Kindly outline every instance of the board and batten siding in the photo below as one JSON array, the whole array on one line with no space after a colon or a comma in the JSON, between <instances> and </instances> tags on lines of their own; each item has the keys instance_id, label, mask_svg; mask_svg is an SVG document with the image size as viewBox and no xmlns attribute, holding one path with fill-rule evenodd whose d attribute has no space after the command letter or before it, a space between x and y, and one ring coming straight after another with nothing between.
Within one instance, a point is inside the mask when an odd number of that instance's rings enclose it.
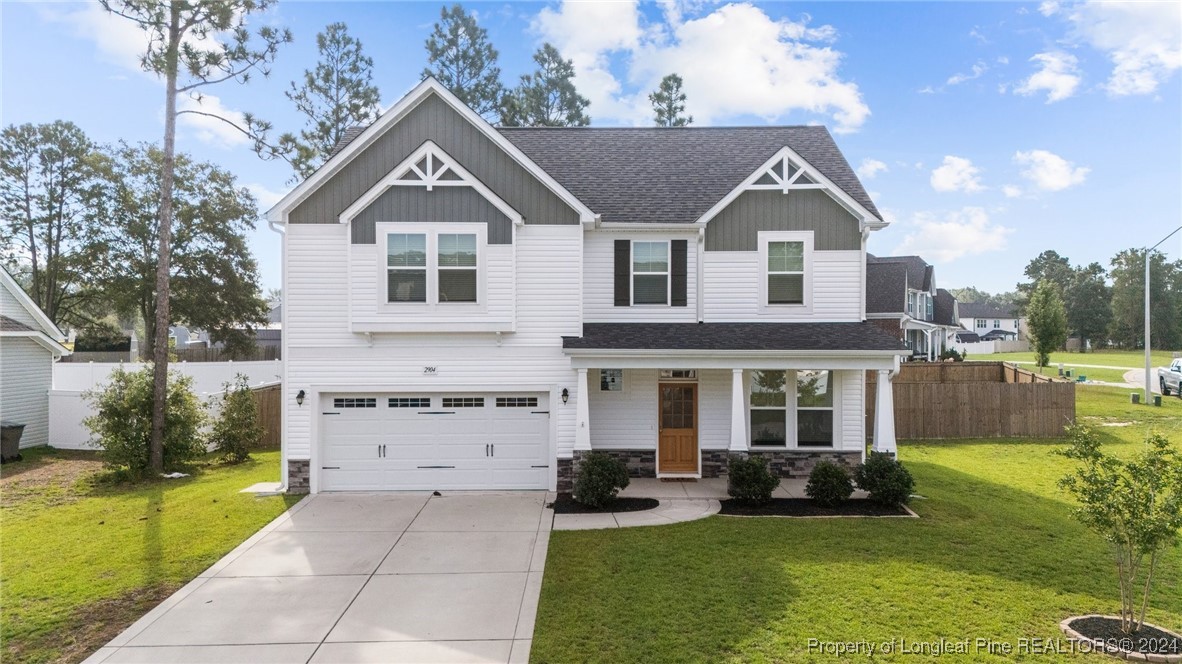
<instances>
[{"instance_id":1,"label":"board and batten siding","mask_svg":"<svg viewBox=\"0 0 1182 664\"><path fill-rule=\"evenodd\" d=\"M759 231L812 231L814 235L814 250L828 251L857 250L861 249L861 230L857 218L821 190L794 190L787 194L777 191L756 190L744 192L706 224L705 246L706 252L721 251L757 251Z\"/></svg>"},{"instance_id":2,"label":"board and batten siding","mask_svg":"<svg viewBox=\"0 0 1182 664\"><path fill-rule=\"evenodd\" d=\"M49 392L52 386L52 355L47 349L31 339L19 337L0 338L0 419L26 425L19 443L21 448L48 444ZM8 313L6 308L5 314L12 318L18 318Z\"/></svg>"},{"instance_id":3,"label":"board and batten siding","mask_svg":"<svg viewBox=\"0 0 1182 664\"><path fill-rule=\"evenodd\" d=\"M486 223L488 228L487 235L489 244L511 244L513 231L512 221L473 188L465 186L441 186L429 191L424 187L414 186L392 186L359 214L351 223L351 241L355 244L374 244L376 240L376 224L386 222L459 223Z\"/></svg>"},{"instance_id":4,"label":"board and batten siding","mask_svg":"<svg viewBox=\"0 0 1182 664\"><path fill-rule=\"evenodd\" d=\"M695 322L697 318L696 300L697 284L698 235L696 231L691 233L675 233L590 231L584 234L583 295L585 322ZM614 244L616 240L649 241L662 241L683 240L687 242L686 262L687 270L687 306L649 305L615 306Z\"/></svg>"},{"instance_id":5,"label":"board and batten siding","mask_svg":"<svg viewBox=\"0 0 1182 664\"><path fill-rule=\"evenodd\" d=\"M320 412L314 403L295 404L297 392L329 385L347 385L351 390L372 388L374 394L393 392L433 392L466 386L510 390L517 386L550 386L552 392L571 391L568 405L552 394L551 417L555 422L557 455L570 457L574 442L574 417L578 397L576 375L561 348L561 337L580 334L581 226L537 225L518 228L515 245L517 260L515 297L516 331L498 336L491 333L408 333L368 335L350 333L349 308L350 292L348 262L349 243L344 225L290 225L287 230L286 361L287 454L290 459L312 458L312 422ZM424 367L435 367L434 375L424 375Z\"/></svg>"},{"instance_id":6,"label":"board and batten siding","mask_svg":"<svg viewBox=\"0 0 1182 664\"><path fill-rule=\"evenodd\" d=\"M330 178L290 212L288 219L290 224L336 224L342 212L429 139L436 144L523 216L526 224L579 224L579 215L558 196L538 180L480 130L433 93L427 96L366 149L359 152L340 171Z\"/></svg>"},{"instance_id":7,"label":"board and batten siding","mask_svg":"<svg viewBox=\"0 0 1182 664\"><path fill-rule=\"evenodd\" d=\"M759 280L766 278L766 273L759 261L759 252L749 251L705 252L703 261L704 283L704 317L706 322L738 322L751 321L782 322L801 321L856 322L861 320L861 290L864 286L862 271L863 253L859 250L847 251L814 251L812 255L812 313L789 309L760 312Z\"/></svg>"}]
</instances>

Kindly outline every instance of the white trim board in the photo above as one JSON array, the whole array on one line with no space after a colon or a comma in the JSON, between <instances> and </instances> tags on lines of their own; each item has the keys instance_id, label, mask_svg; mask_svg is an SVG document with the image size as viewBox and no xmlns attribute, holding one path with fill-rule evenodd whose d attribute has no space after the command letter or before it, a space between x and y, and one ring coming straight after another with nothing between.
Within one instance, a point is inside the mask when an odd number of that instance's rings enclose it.
<instances>
[{"instance_id":1,"label":"white trim board","mask_svg":"<svg viewBox=\"0 0 1182 664\"><path fill-rule=\"evenodd\" d=\"M65 336L7 271L7 269L0 269L0 281L5 289L9 291L17 301L33 318L41 329L39 333L47 340L56 345L57 349L46 347L60 355L70 353L70 351L60 344L65 338ZM13 332L6 332L4 336L28 336L27 333ZM39 341L43 346L45 342Z\"/></svg>"}]
</instances>

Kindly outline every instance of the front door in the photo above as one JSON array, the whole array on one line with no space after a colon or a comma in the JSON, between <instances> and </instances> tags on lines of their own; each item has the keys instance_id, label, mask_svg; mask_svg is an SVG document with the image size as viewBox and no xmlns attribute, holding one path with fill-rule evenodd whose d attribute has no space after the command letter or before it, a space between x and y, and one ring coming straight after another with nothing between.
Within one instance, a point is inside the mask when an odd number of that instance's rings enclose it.
<instances>
[{"instance_id":1,"label":"front door","mask_svg":"<svg viewBox=\"0 0 1182 664\"><path fill-rule=\"evenodd\" d=\"M693 474L698 472L698 451L696 410L697 400L697 385L693 383L661 383L659 387L660 395L658 461L658 473L686 473Z\"/></svg>"}]
</instances>

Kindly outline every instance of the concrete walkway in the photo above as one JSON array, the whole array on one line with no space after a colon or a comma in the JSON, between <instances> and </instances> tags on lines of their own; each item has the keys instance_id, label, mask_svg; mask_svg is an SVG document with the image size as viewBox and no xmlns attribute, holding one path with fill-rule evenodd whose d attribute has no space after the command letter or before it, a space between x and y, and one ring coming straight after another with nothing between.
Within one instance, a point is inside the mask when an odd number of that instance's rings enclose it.
<instances>
[{"instance_id":1,"label":"concrete walkway","mask_svg":"<svg viewBox=\"0 0 1182 664\"><path fill-rule=\"evenodd\" d=\"M549 496L543 492L458 493L437 498L424 494L322 494L304 499L130 627L86 661L95 664L138 662L333 662L527 662L553 515L544 506Z\"/></svg>"}]
</instances>

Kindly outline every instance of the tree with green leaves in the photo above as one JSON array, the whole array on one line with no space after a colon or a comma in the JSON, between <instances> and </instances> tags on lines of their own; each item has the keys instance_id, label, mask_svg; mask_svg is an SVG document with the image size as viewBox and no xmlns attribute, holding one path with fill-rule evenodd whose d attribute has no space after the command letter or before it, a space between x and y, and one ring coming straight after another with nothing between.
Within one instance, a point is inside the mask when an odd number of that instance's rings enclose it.
<instances>
[{"instance_id":1,"label":"tree with green leaves","mask_svg":"<svg viewBox=\"0 0 1182 664\"><path fill-rule=\"evenodd\" d=\"M256 148L263 143L270 124L245 113L245 128L215 113L194 109L178 110L178 95L186 94L200 104L203 89L229 80L246 84L256 71L266 77L280 46L291 41L290 31L265 24L252 33L248 27L249 19L269 8L275 0L175 0L166 3L155 0L99 0L107 11L131 21L148 36L148 44L140 62L143 69L162 78L165 85L163 146L161 152L155 292L153 405L150 453L150 467L158 473L163 470L163 443L167 392L168 328L170 322L170 247L172 238L176 124L179 114L192 114L208 117L230 124L255 140Z\"/></svg>"},{"instance_id":2,"label":"tree with green leaves","mask_svg":"<svg viewBox=\"0 0 1182 664\"><path fill-rule=\"evenodd\" d=\"M501 71L497 64L499 54L489 41L487 30L479 26L474 14L468 13L458 3L441 9L440 18L425 44L428 55L428 65L422 72L423 77L433 77L477 113L490 120L496 117L504 92L500 77Z\"/></svg>"},{"instance_id":3,"label":"tree with green leaves","mask_svg":"<svg viewBox=\"0 0 1182 664\"><path fill-rule=\"evenodd\" d=\"M210 442L214 448L227 462L236 463L248 460L250 456L250 450L257 447L261 442L265 432L259 417L257 405L246 375L237 374L234 380L223 384L223 392L220 398L220 411L210 430Z\"/></svg>"},{"instance_id":4,"label":"tree with green leaves","mask_svg":"<svg viewBox=\"0 0 1182 664\"><path fill-rule=\"evenodd\" d=\"M1111 261L1110 277L1112 281L1111 297L1112 321L1109 330L1110 338L1119 345L1132 348L1140 347L1143 343L1144 329L1144 297L1145 250L1128 249L1118 253ZM1182 261L1170 262L1161 251L1153 251L1150 255L1150 282L1151 344L1154 349L1175 349L1182 346Z\"/></svg>"},{"instance_id":5,"label":"tree with green leaves","mask_svg":"<svg viewBox=\"0 0 1182 664\"><path fill-rule=\"evenodd\" d=\"M76 124L61 120L39 125L28 124L6 126L0 135L0 239L4 246L4 259L14 273L27 272L27 291L35 303L57 324L69 323L80 325L94 322L95 291L89 287L90 275L87 265L94 261L93 220L86 212L97 193L102 174L107 167L106 157Z\"/></svg>"},{"instance_id":6,"label":"tree with green leaves","mask_svg":"<svg viewBox=\"0 0 1182 664\"><path fill-rule=\"evenodd\" d=\"M1106 335L1112 318L1111 293L1106 281L1106 272L1098 262L1075 269L1072 282L1064 295L1069 331L1080 338L1080 352L1086 352L1089 341L1102 340Z\"/></svg>"},{"instance_id":7,"label":"tree with green leaves","mask_svg":"<svg viewBox=\"0 0 1182 664\"><path fill-rule=\"evenodd\" d=\"M1044 281L1049 281L1058 288L1060 296L1064 296L1075 277L1075 272L1068 258L1060 255L1055 250L1046 250L1030 261L1023 272L1030 281L1018 284L1017 288L1018 294L1017 303L1019 310L1024 312L1038 284Z\"/></svg>"},{"instance_id":8,"label":"tree with green leaves","mask_svg":"<svg viewBox=\"0 0 1182 664\"><path fill-rule=\"evenodd\" d=\"M1016 292L1005 292L994 294L989 293L973 287L952 288L948 290L960 303L981 303L999 307L1007 307L1015 304L1017 297Z\"/></svg>"},{"instance_id":9,"label":"tree with green leaves","mask_svg":"<svg viewBox=\"0 0 1182 664\"><path fill-rule=\"evenodd\" d=\"M500 111L501 125L512 127L550 127L583 126L590 124L590 118L584 112L591 102L577 93L573 80L575 74L572 61L563 59L558 50L547 42L532 57L538 67L534 73L522 76L518 86L503 96Z\"/></svg>"},{"instance_id":10,"label":"tree with green leaves","mask_svg":"<svg viewBox=\"0 0 1182 664\"><path fill-rule=\"evenodd\" d=\"M349 35L345 23L331 23L316 38L320 58L314 70L305 70L301 83L292 82L286 96L305 117L305 127L297 135L289 133L279 136L277 153L290 163L294 171L294 181L307 178L326 161L349 127L372 123L379 114L380 92L372 82L373 60L363 53L361 42ZM265 157L270 147L259 146Z\"/></svg>"},{"instance_id":11,"label":"tree with green leaves","mask_svg":"<svg viewBox=\"0 0 1182 664\"><path fill-rule=\"evenodd\" d=\"M258 214L255 200L248 190L239 186L234 176L215 164L194 161L181 152L174 157L175 178L170 201L176 221L170 251L170 322L210 331L212 341L224 344L228 355L239 356L254 348L250 326L266 323L268 307L261 295L257 266L246 241ZM153 358L162 335L167 350L167 325L160 336L155 283L156 251L161 228L158 216L162 151L152 145L130 146L121 144L112 154L114 164L104 192L90 213L96 222L96 241L102 248L104 259L94 264L96 282L118 313L142 317L146 329L140 352Z\"/></svg>"},{"instance_id":12,"label":"tree with green leaves","mask_svg":"<svg viewBox=\"0 0 1182 664\"><path fill-rule=\"evenodd\" d=\"M1095 431L1077 423L1068 429L1070 447L1058 453L1080 464L1073 472L1059 481L1059 485L1073 496L1080 505L1073 509L1074 517L1112 545L1121 599L1120 628L1125 635L1135 635L1144 624L1153 585L1155 571L1162 554L1174 546L1182 532L1182 456L1160 432L1149 435L1143 448L1127 460L1104 452Z\"/></svg>"},{"instance_id":13,"label":"tree with green leaves","mask_svg":"<svg viewBox=\"0 0 1182 664\"><path fill-rule=\"evenodd\" d=\"M685 115L687 97L682 88L683 80L677 73L671 73L662 79L657 90L648 96L654 111L654 120L657 127L684 127L693 123L693 115Z\"/></svg>"},{"instance_id":14,"label":"tree with green leaves","mask_svg":"<svg viewBox=\"0 0 1182 664\"><path fill-rule=\"evenodd\" d=\"M1036 355L1036 364L1040 367L1048 366L1050 353L1062 347L1067 339L1067 315L1058 287L1048 279L1039 282L1030 298L1026 311L1027 322L1029 333Z\"/></svg>"}]
</instances>

